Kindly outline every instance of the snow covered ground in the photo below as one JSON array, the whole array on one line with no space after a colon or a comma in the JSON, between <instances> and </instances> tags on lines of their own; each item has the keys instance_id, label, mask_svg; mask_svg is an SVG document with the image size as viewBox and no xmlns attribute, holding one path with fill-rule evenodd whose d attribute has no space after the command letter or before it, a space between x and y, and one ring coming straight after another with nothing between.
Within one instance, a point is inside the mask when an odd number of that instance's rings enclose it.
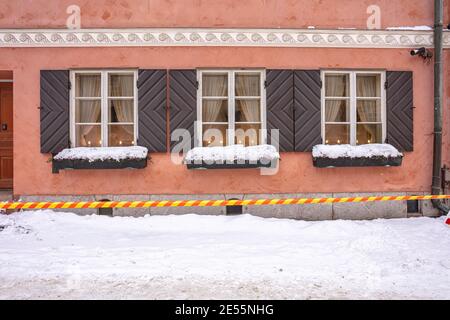
<instances>
[{"instance_id":1,"label":"snow covered ground","mask_svg":"<svg viewBox=\"0 0 450 320\"><path fill-rule=\"evenodd\" d=\"M110 298L115 299L138 298L161 299L313 299L358 298L366 299L417 298L450 298L450 230L441 219L424 218L368 221L334 221L312 222L256 218L252 216L150 216L142 218L85 216L47 211L37 211L0 216L0 298Z\"/></svg>"}]
</instances>

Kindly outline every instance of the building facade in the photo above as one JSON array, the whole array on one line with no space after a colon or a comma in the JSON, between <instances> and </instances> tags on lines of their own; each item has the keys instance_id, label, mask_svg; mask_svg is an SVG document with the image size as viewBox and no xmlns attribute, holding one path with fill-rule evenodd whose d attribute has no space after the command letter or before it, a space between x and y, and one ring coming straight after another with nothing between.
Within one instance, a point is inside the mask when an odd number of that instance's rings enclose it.
<instances>
[{"instance_id":1,"label":"building facade","mask_svg":"<svg viewBox=\"0 0 450 320\"><path fill-rule=\"evenodd\" d=\"M433 52L433 1L260 1L172 1L155 0L143 1L20 0L0 2L0 63L3 145L1 187L12 188L15 198L24 200L233 199L243 198L428 194L431 188L433 143L433 59L411 54L411 50L422 48ZM281 159L273 173L263 174L256 168L188 169L186 164L174 162L170 151L176 144L171 138L176 129L183 129L190 133L193 146L245 144L249 145L270 144L276 140ZM243 208L244 212L268 216L314 219L405 217L409 214L436 215L437 211L426 201L411 209L403 202L356 205L341 204L308 206ZM123 147L137 145L148 147L150 157L144 169L113 169L53 170L52 157L63 149L79 147ZM314 165L311 150L318 144L339 145L390 144L403 153L400 166L353 166L322 168ZM444 32L443 167L450 167L450 30ZM134 212L116 209L115 214L148 214L190 212L221 214L227 209L187 208L178 210L151 208ZM444 24L450 23L450 3L444 0ZM221 139L203 134L210 129L221 134ZM271 129L278 129L278 139L272 139Z\"/></svg>"}]
</instances>

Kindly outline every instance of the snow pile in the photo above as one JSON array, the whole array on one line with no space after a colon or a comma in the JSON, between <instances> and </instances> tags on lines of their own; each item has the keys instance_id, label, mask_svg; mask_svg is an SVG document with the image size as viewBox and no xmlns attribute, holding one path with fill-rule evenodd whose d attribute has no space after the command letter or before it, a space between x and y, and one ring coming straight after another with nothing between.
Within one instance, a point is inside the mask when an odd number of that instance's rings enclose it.
<instances>
[{"instance_id":1,"label":"snow pile","mask_svg":"<svg viewBox=\"0 0 450 320\"><path fill-rule=\"evenodd\" d=\"M313 147L312 154L313 158L330 158L334 159L339 158L374 158L378 157L391 158L401 157L404 155L391 145L387 144L370 144L354 146L346 144L344 145L325 145L321 144Z\"/></svg>"},{"instance_id":2,"label":"snow pile","mask_svg":"<svg viewBox=\"0 0 450 320\"><path fill-rule=\"evenodd\" d=\"M48 210L0 215L0 226L5 226L0 233L0 299L69 298L84 299L314 299L450 299L450 231L443 223L443 218L424 218L363 221L322 221L312 222L283 219L264 219L249 215L231 216L201 216L197 215L129 217L79 216L68 213L57 213Z\"/></svg>"},{"instance_id":3,"label":"snow pile","mask_svg":"<svg viewBox=\"0 0 450 320\"><path fill-rule=\"evenodd\" d=\"M385 29L387 30L400 30L417 31L429 31L433 30L432 27L423 25L421 26L409 26L393 27L389 27Z\"/></svg>"},{"instance_id":4,"label":"snow pile","mask_svg":"<svg viewBox=\"0 0 450 320\"><path fill-rule=\"evenodd\" d=\"M148 152L147 148L139 146L132 146L130 147L101 147L97 148L93 147L81 147L68 149L64 149L64 150L55 155L53 159L58 160L88 160L89 162L111 160L119 161L129 159L143 159L147 158Z\"/></svg>"},{"instance_id":5,"label":"snow pile","mask_svg":"<svg viewBox=\"0 0 450 320\"><path fill-rule=\"evenodd\" d=\"M191 149L186 155L185 160L186 163L195 162L193 163L204 162L210 163L219 162L241 162L248 161L253 162L260 161L263 163L267 163L280 158L280 156L275 147L271 145L262 145L245 147L242 145L231 145L233 146L217 147L199 147Z\"/></svg>"}]
</instances>

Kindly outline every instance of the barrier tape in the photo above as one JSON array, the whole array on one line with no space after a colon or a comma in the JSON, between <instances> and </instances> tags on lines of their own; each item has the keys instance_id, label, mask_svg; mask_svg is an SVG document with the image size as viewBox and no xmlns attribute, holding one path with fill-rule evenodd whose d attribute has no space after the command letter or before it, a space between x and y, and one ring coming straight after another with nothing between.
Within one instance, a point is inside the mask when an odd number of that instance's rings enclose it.
<instances>
[{"instance_id":1,"label":"barrier tape","mask_svg":"<svg viewBox=\"0 0 450 320\"><path fill-rule=\"evenodd\" d=\"M383 196L361 197L323 198L296 198L274 199L235 200L186 200L164 201L112 201L100 202L102 201L78 202L0 202L0 209L85 209L108 208L136 208L159 207L206 207L229 206L243 206L282 205L324 204L341 203L354 203L363 202L386 201L419 200L444 199L450 199L450 195L430 195L416 196Z\"/></svg>"}]
</instances>

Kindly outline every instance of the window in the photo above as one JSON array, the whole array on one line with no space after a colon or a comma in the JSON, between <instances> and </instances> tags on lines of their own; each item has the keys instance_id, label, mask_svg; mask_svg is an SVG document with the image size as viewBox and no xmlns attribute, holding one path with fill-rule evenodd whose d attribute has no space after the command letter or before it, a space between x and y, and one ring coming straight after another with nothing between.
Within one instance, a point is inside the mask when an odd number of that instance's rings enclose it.
<instances>
[{"instance_id":1,"label":"window","mask_svg":"<svg viewBox=\"0 0 450 320\"><path fill-rule=\"evenodd\" d=\"M72 71L71 76L72 89L71 118L71 145L77 147L131 146L135 144L136 138L136 71Z\"/></svg>"},{"instance_id":2,"label":"window","mask_svg":"<svg viewBox=\"0 0 450 320\"><path fill-rule=\"evenodd\" d=\"M247 146L264 144L266 140L265 129L265 98L264 81L265 75L264 71L250 70L198 70L198 77L199 84L198 97L197 129L200 137L199 146L222 146L240 144Z\"/></svg>"},{"instance_id":3,"label":"window","mask_svg":"<svg viewBox=\"0 0 450 320\"><path fill-rule=\"evenodd\" d=\"M383 85L385 82L385 73L372 71L353 71L349 72L337 71L326 71L322 73L322 81L323 85L322 92L322 138L325 144L348 144L355 145L377 143L383 143L385 140L386 124L385 117L385 94Z\"/></svg>"}]
</instances>

